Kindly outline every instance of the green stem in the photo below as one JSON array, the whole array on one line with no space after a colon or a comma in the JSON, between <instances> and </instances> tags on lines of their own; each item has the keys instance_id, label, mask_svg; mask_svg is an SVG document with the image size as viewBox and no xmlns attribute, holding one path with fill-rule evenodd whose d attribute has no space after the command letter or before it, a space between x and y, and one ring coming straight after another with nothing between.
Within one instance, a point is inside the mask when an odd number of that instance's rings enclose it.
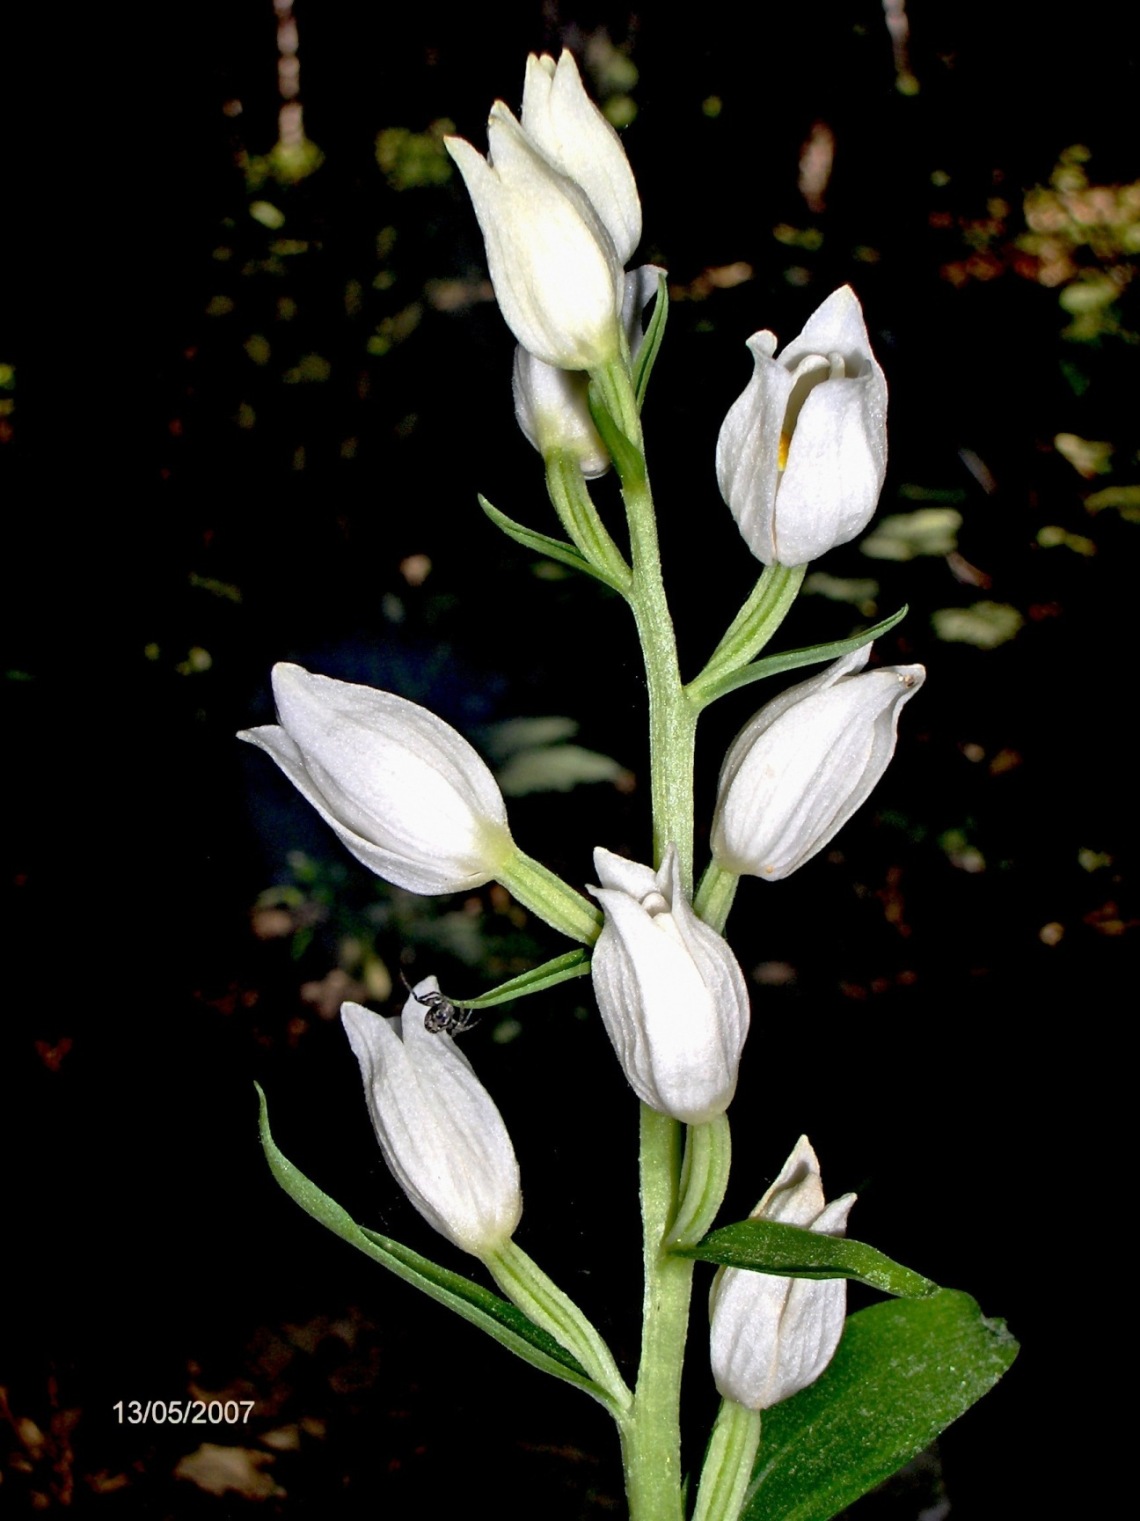
<instances>
[{"instance_id":1,"label":"green stem","mask_svg":"<svg viewBox=\"0 0 1140 1521\"><path fill-rule=\"evenodd\" d=\"M737 1521L746 1496L761 1436L761 1415L726 1398L722 1403L712 1431L701 1478L693 1521Z\"/></svg>"},{"instance_id":2,"label":"green stem","mask_svg":"<svg viewBox=\"0 0 1140 1521\"><path fill-rule=\"evenodd\" d=\"M693 785L695 738L699 707L690 701L681 682L674 630L662 579L655 513L651 488L645 468L640 422L630 376L622 366L614 365L592 376L612 417L619 423L635 453L634 463L622 469L622 489L630 535L632 582L628 595L642 648L649 696L650 764L655 864L659 864L670 843L676 845L684 892L692 891Z\"/></svg>"},{"instance_id":3,"label":"green stem","mask_svg":"<svg viewBox=\"0 0 1140 1521\"><path fill-rule=\"evenodd\" d=\"M547 868L516 847L514 853L497 869L496 878L521 904L570 938L590 946L597 940L602 924L602 912Z\"/></svg>"},{"instance_id":4,"label":"green stem","mask_svg":"<svg viewBox=\"0 0 1140 1521\"><path fill-rule=\"evenodd\" d=\"M727 1115L722 1114L705 1123L688 1127L680 1185L680 1204L666 1241L669 1248L694 1246L709 1230L721 1205L726 1190L731 1162L731 1136Z\"/></svg>"},{"instance_id":5,"label":"green stem","mask_svg":"<svg viewBox=\"0 0 1140 1521\"><path fill-rule=\"evenodd\" d=\"M785 567L777 563L765 567L753 590L702 671L686 688L687 696L699 709L715 699L717 683L749 663L770 640L786 616L799 592L807 566Z\"/></svg>"},{"instance_id":6,"label":"green stem","mask_svg":"<svg viewBox=\"0 0 1140 1521\"><path fill-rule=\"evenodd\" d=\"M640 1177L643 1226L644 1299L641 1362L630 1418L623 1434L623 1457L630 1514L634 1521L683 1521L679 1416L680 1387L694 1261L667 1254L662 1245L677 1213L680 1170L680 1123L643 1105L641 1111Z\"/></svg>"},{"instance_id":7,"label":"green stem","mask_svg":"<svg viewBox=\"0 0 1140 1521\"><path fill-rule=\"evenodd\" d=\"M619 1371L605 1340L579 1308L512 1239L483 1258L486 1267L506 1296L537 1325L547 1332L574 1357L606 1397L604 1401L620 1427L631 1404L632 1396Z\"/></svg>"},{"instance_id":8,"label":"green stem","mask_svg":"<svg viewBox=\"0 0 1140 1521\"><path fill-rule=\"evenodd\" d=\"M714 860L710 862L702 878L694 898L694 909L698 916L719 933L723 934L739 881L739 876L719 866Z\"/></svg>"}]
</instances>

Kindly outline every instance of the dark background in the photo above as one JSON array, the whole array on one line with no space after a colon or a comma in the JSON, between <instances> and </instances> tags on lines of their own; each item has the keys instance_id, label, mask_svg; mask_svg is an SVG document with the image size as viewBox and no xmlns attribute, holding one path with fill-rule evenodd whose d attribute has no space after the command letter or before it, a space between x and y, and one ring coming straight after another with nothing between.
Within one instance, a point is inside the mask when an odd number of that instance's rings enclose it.
<instances>
[{"instance_id":1,"label":"dark background","mask_svg":"<svg viewBox=\"0 0 1140 1521\"><path fill-rule=\"evenodd\" d=\"M878 584L855 601L804 597L778 644L836 637L910 602L877 656L928 663L888 778L831 851L779 886L743 883L729 932L754 985L754 1020L733 1118L737 1163L725 1218L748 1211L803 1129L820 1151L829 1195L859 1189L853 1232L1008 1319L1025 1350L1001 1386L953 1428L911 1483L855 1507L864 1517L915 1516L947 1496L961 1521L1058 1509L1070 1483L1083 1506L1119 1463L1099 1389L1120 1337L1117 1280L1097 1241L1126 1197L1112 1129L1124 1111L1128 1066L1117 1050L1137 917L1129 829L1135 521L1089 496L1136 482L1136 211L1073 247L1073 270L1052 286L1042 248L1028 243L1024 198L1079 143L1091 185L1135 182L1135 41L1123 7L1093 2L1047 30L1028 8L916 5L906 74L875 4L732 8L668 23L656 9L297 7L306 129L324 164L292 183L257 169L278 133L273 7L247 1L132 17L34 18L8 54L19 157L12 177L6 399L0 456L13 550L7 579L11 978L4 1060L10 1276L0 1371L9 1416L1 1498L112 1516L214 1516L262 1513L434 1515L489 1487L500 1516L622 1513L616 1445L601 1412L510 1359L321 1232L271 1184L256 1140L252 1080L264 1083L283 1150L362 1220L432 1254L438 1247L383 1171L334 1011L341 991L375 995L400 967L473 991L563 947L496 895L424 905L374 883L234 730L271 719L268 670L280 658L422 700L482 745L505 718L569 715L581 744L620 762L619 780L510 800L519 842L581 885L596 842L643 859L649 851L642 687L629 617L595 584L548 577L483 519L473 494L549 530L537 463L510 415L510 336L480 289L483 251L461 185L411 185L376 162L377 133L449 119L479 146L491 99L518 105L526 51L574 45L597 94L629 94L635 117L624 136L646 209L643 255L668 266L675 300L646 415L669 589L690 674L730 619L756 571L714 487L715 433L750 372L743 339L768 325L786 342L836 284L854 283L891 387L891 464L881 514L952 505L962 524L942 551L899 564L845 545L821 569ZM521 1241L598 1318L627 1362L637 1343L634 1110L581 982L472 1031L466 1046L517 1140L527 1201ZM235 1449L234 1485L218 1495L217 1463L173 1476L202 1432L115 1424L114 1401L186 1398L194 1390L257 1401L250 1426L206 1432ZM697 780L705 828L723 746L757 704L755 692L728 699L705 720ZM982 602L1017 610L1017 634L990 648L948 638L937 613ZM818 121L835 135L835 168L814 209L796 186L801 147ZM1053 443L1064 432L1114 446L1101 474L1079 474ZM1103 276L1120 295L1074 334L1080 292ZM691 1430L713 1407L695 1376Z\"/></svg>"}]
</instances>

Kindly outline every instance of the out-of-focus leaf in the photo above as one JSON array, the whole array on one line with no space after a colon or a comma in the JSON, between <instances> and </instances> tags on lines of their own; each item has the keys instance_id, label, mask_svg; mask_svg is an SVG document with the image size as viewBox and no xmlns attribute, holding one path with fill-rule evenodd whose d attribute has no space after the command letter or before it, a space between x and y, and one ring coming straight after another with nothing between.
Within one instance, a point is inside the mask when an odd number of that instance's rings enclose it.
<instances>
[{"instance_id":1,"label":"out-of-focus leaf","mask_svg":"<svg viewBox=\"0 0 1140 1521\"><path fill-rule=\"evenodd\" d=\"M861 552L872 558L903 562L921 556L951 554L957 547L957 534L962 522L961 514L952 508L927 506L910 513L887 516L879 522L871 533L860 544Z\"/></svg>"},{"instance_id":2,"label":"out-of-focus leaf","mask_svg":"<svg viewBox=\"0 0 1140 1521\"><path fill-rule=\"evenodd\" d=\"M1111 458L1115 448L1111 442L1089 440L1073 433L1063 432L1057 434L1053 440L1054 447L1079 474L1088 479L1107 473L1111 468Z\"/></svg>"},{"instance_id":3,"label":"out-of-focus leaf","mask_svg":"<svg viewBox=\"0 0 1140 1521\"><path fill-rule=\"evenodd\" d=\"M1126 521L1140 521L1140 485L1126 485L1105 488L1090 495L1085 502L1086 507L1094 513L1109 507L1118 510Z\"/></svg>"},{"instance_id":4,"label":"out-of-focus leaf","mask_svg":"<svg viewBox=\"0 0 1140 1521\"><path fill-rule=\"evenodd\" d=\"M581 784L603 782L619 783L628 777L628 772L615 759L576 745L561 744L528 749L514 755L496 774L502 792L508 796L519 796L542 791L568 791Z\"/></svg>"},{"instance_id":5,"label":"out-of-focus leaf","mask_svg":"<svg viewBox=\"0 0 1140 1521\"><path fill-rule=\"evenodd\" d=\"M966 608L944 608L932 612L932 622L937 637L947 642L964 642L982 649L991 649L1014 638L1025 622L1021 613L1011 605L982 600Z\"/></svg>"}]
</instances>

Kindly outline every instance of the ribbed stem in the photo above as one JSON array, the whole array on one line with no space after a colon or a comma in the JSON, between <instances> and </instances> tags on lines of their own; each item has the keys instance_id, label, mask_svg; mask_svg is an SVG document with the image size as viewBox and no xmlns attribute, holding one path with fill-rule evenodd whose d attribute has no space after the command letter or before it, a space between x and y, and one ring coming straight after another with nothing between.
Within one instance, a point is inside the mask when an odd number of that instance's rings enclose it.
<instances>
[{"instance_id":1,"label":"ribbed stem","mask_svg":"<svg viewBox=\"0 0 1140 1521\"><path fill-rule=\"evenodd\" d=\"M573 1302L514 1241L510 1240L482 1260L505 1295L535 1323L575 1357L589 1376L607 1396L607 1405L620 1425L631 1404L632 1396L619 1371L607 1344L588 1318Z\"/></svg>"},{"instance_id":2,"label":"ribbed stem","mask_svg":"<svg viewBox=\"0 0 1140 1521\"><path fill-rule=\"evenodd\" d=\"M683 1521L679 1416L680 1386L694 1261L666 1254L662 1245L677 1211L680 1170L680 1123L643 1105L641 1109L640 1177L643 1226L644 1297L641 1360L633 1404L622 1446L631 1521Z\"/></svg>"},{"instance_id":3,"label":"ribbed stem","mask_svg":"<svg viewBox=\"0 0 1140 1521\"><path fill-rule=\"evenodd\" d=\"M711 1434L701 1478L693 1521L737 1521L748 1489L761 1436L761 1417L759 1412L750 1410L726 1398L722 1403Z\"/></svg>"},{"instance_id":4,"label":"ribbed stem","mask_svg":"<svg viewBox=\"0 0 1140 1521\"><path fill-rule=\"evenodd\" d=\"M553 927L582 944L591 945L597 940L602 924L602 912L545 866L517 849L497 871L497 880L524 906Z\"/></svg>"}]
</instances>

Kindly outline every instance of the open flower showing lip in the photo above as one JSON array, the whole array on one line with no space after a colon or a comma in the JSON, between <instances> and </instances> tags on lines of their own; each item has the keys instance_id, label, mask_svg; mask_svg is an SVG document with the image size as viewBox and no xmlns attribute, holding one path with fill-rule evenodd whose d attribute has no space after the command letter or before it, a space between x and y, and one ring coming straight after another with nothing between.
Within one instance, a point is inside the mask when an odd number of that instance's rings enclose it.
<instances>
[{"instance_id":1,"label":"open flower showing lip","mask_svg":"<svg viewBox=\"0 0 1140 1521\"><path fill-rule=\"evenodd\" d=\"M777 356L775 334L761 330L747 341L754 358L754 377L727 414L718 439L716 463L719 487L753 553L763 564L801 565L852 539L868 524L877 504L886 470L886 379L871 349L860 305L851 288L843 286L820 305L798 337Z\"/></svg>"},{"instance_id":2,"label":"open flower showing lip","mask_svg":"<svg viewBox=\"0 0 1140 1521\"><path fill-rule=\"evenodd\" d=\"M416 1209L435 1228L463 1250L481 1256L502 1247L518 1227L522 1206L518 1165L506 1127L495 1104L450 1035L428 1029L423 1002L439 991L435 977L419 981L405 1004L402 1016L387 1020L352 1002L342 1006L342 1021L361 1070L370 1117L387 1165Z\"/></svg>"},{"instance_id":3,"label":"open flower showing lip","mask_svg":"<svg viewBox=\"0 0 1140 1521\"><path fill-rule=\"evenodd\" d=\"M502 795L488 768L465 739L431 712L394 694L313 674L295 665L279 664L273 669L273 687L280 724L241 732L240 737L266 751L360 861L384 879L415 893L438 894L470 890L490 881L515 852Z\"/></svg>"},{"instance_id":4,"label":"open flower showing lip","mask_svg":"<svg viewBox=\"0 0 1140 1521\"><path fill-rule=\"evenodd\" d=\"M671 846L658 872L598 848L593 855L601 886L589 889L605 911L605 922L592 956L592 977L603 1021L631 1087L648 1106L693 1125L705 1122L726 1110L735 1092L739 1062L749 1023L749 1002L742 972L725 940L697 917L677 883L676 849Z\"/></svg>"}]
</instances>

